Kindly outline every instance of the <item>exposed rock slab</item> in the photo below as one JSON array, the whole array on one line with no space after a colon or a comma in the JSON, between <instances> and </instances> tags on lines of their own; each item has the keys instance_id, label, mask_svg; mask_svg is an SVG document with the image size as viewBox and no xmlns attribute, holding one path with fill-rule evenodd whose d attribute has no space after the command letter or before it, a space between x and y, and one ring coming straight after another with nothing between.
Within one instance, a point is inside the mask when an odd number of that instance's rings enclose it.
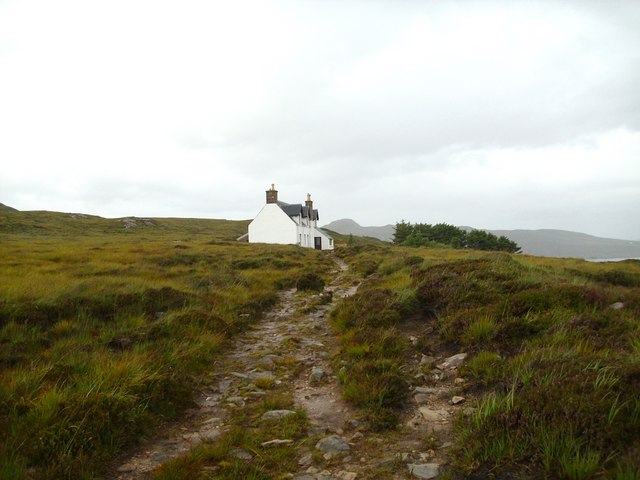
<instances>
[{"instance_id":1,"label":"exposed rock slab","mask_svg":"<svg viewBox=\"0 0 640 480\"><path fill-rule=\"evenodd\" d=\"M432 409L428 407L420 407L418 410L423 418L428 421L433 422L442 422L448 420L449 414L446 410L442 409Z\"/></svg>"},{"instance_id":2,"label":"exposed rock slab","mask_svg":"<svg viewBox=\"0 0 640 480\"><path fill-rule=\"evenodd\" d=\"M467 353L460 353L449 357L442 362L442 363L438 365L438 368L443 369L441 370L452 368L456 368L460 366L464 361L467 357Z\"/></svg>"},{"instance_id":3,"label":"exposed rock slab","mask_svg":"<svg viewBox=\"0 0 640 480\"><path fill-rule=\"evenodd\" d=\"M288 417L295 414L297 412L290 410L274 410L266 412L261 416L262 420L270 421L277 420Z\"/></svg>"},{"instance_id":4,"label":"exposed rock slab","mask_svg":"<svg viewBox=\"0 0 640 480\"><path fill-rule=\"evenodd\" d=\"M410 464L408 465L411 475L415 478L426 480L436 478L439 473L439 464L435 463L430 463L426 464Z\"/></svg>"},{"instance_id":5,"label":"exposed rock slab","mask_svg":"<svg viewBox=\"0 0 640 480\"><path fill-rule=\"evenodd\" d=\"M350 447L345 440L337 436L333 435L333 436L326 437L318 441L315 448L323 452L331 454L341 453L349 451Z\"/></svg>"}]
</instances>

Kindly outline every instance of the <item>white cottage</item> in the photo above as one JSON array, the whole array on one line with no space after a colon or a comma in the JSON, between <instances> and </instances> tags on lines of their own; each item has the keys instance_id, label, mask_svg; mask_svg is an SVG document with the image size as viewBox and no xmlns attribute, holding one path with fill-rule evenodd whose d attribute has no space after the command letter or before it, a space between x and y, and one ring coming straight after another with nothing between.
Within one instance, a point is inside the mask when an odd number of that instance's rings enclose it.
<instances>
[{"instance_id":1,"label":"white cottage","mask_svg":"<svg viewBox=\"0 0 640 480\"><path fill-rule=\"evenodd\" d=\"M318 210L313 209L313 203L308 193L305 205L299 204L289 204L278 200L278 192L273 185L266 192L266 204L249 225L247 242L254 243L294 244L302 247L326 250L334 250L333 238L319 228L316 223L319 219Z\"/></svg>"}]
</instances>

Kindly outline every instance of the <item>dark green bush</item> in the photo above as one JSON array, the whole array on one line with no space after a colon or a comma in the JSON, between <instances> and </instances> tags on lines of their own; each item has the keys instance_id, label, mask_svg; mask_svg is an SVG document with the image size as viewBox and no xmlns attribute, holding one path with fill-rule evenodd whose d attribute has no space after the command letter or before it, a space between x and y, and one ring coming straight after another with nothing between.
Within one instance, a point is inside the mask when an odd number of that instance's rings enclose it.
<instances>
[{"instance_id":1,"label":"dark green bush","mask_svg":"<svg viewBox=\"0 0 640 480\"><path fill-rule=\"evenodd\" d=\"M325 283L324 279L316 273L311 272L307 272L298 277L296 284L296 289L299 291L321 291L324 289Z\"/></svg>"}]
</instances>

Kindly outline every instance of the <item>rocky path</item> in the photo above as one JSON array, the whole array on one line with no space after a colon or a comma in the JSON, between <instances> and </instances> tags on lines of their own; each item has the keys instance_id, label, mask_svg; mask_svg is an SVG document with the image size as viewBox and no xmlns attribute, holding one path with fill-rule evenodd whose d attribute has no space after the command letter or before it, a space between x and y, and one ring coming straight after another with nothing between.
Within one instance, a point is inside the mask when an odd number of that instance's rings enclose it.
<instances>
[{"instance_id":1,"label":"rocky path","mask_svg":"<svg viewBox=\"0 0 640 480\"><path fill-rule=\"evenodd\" d=\"M134 455L122 461L111 478L122 480L152 478L151 472L168 460L187 453L199 443L215 441L225 430L229 420L235 411L267 394L263 388L273 386L292 395L296 406L305 410L311 427L308 432L313 441L310 446L299 449L299 470L287 476L296 480L437 478L446 467L452 416L465 409L465 400L455 394L465 380L456 377L456 369L464 359L464 354L448 357L415 357L407 367L413 390L412 401L404 416L403 425L396 432L380 434L369 431L366 424L358 418L358 413L342 400L339 383L331 364L331 354L337 345L329 327L328 312L340 299L354 294L358 288L343 262L337 261L339 269L334 272L334 281L319 295L298 294L293 290L281 291L279 304L253 328L238 338L235 347L212 367L211 386L197 395L196 407L187 412L183 420L166 428L160 435L147 443ZM408 333L412 342L422 335L429 335L428 327L418 326ZM276 410L274 417L284 414Z\"/></svg>"}]
</instances>

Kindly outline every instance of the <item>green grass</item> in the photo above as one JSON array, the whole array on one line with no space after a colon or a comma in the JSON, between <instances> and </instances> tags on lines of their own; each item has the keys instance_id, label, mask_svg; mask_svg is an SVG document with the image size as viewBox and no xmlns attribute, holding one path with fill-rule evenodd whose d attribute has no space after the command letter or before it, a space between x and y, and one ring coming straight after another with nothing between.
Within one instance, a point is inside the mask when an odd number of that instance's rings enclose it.
<instances>
[{"instance_id":1,"label":"green grass","mask_svg":"<svg viewBox=\"0 0 640 480\"><path fill-rule=\"evenodd\" d=\"M298 279L308 274L319 280L334 263L323 253L286 246L242 244L232 240L246 228L246 222L202 220L156 219L125 230L121 221L52 213L26 212L0 212L0 478L25 479L29 469L36 478L94 478L115 454L138 439L161 420L178 416L191 402L191 394L218 355L222 355L231 337L255 321L276 302L278 289L293 287Z\"/></svg>"},{"instance_id":2,"label":"green grass","mask_svg":"<svg viewBox=\"0 0 640 480\"><path fill-rule=\"evenodd\" d=\"M158 480L189 480L195 478L238 479L270 479L277 478L297 469L297 449L306 442L308 422L305 413L301 411L277 421L265 421L259 417L268 410L293 408L291 396L275 393L270 396L237 412L232 418L232 424L224 434L214 442L206 442L198 446L188 454L165 463L155 471L153 477ZM263 443L274 439L291 440L288 444L263 446ZM234 455L240 449L254 458L245 460Z\"/></svg>"},{"instance_id":3,"label":"green grass","mask_svg":"<svg viewBox=\"0 0 640 480\"><path fill-rule=\"evenodd\" d=\"M205 220L139 219L128 229L124 221L41 212L1 211L0 216L0 478L96 478L107 461L162 419L175 417L189 404L192 391L217 355L222 355L233 337L273 305L278 289L296 286L298 279L319 286L333 264L325 254L292 247L238 244L233 239L246 230L246 223ZM355 296L340 302L330 319L341 343L334 360L345 398L358 408L373 430L394 429L408 403L408 361L431 351L470 353L459 372L467 381L458 388L476 412L456 419L451 476L554 478L639 478L640 443L640 262L610 264L461 250L405 248L345 236L336 252L352 266L348 280L364 282ZM272 395L262 403L250 405L220 442L204 446L156 471L157 478L196 478L206 472L212 478L273 478L295 469L295 450L304 444L306 420L301 412L291 423L267 428L259 420L260 411L291 403L272 387ZM411 345L406 332L415 327L433 327L435 332ZM295 443L266 450L260 443L282 434ZM252 462L240 461L230 453L237 447L259 453Z\"/></svg>"},{"instance_id":4,"label":"green grass","mask_svg":"<svg viewBox=\"0 0 640 480\"><path fill-rule=\"evenodd\" d=\"M331 312L331 324L340 337L342 347L335 361L345 399L361 409L363 415L374 430L386 430L395 428L408 395L408 387L402 367L408 348L407 340L400 333L404 322L416 308L415 291L403 289L395 291L378 282L375 278L368 278L353 297L344 300ZM379 246L371 245L355 245L340 252L359 275L365 278L377 272L380 262ZM380 266L391 276L400 269L388 266L396 261L388 260ZM384 247L381 251L388 251L389 247ZM406 263L401 261L401 269Z\"/></svg>"},{"instance_id":5,"label":"green grass","mask_svg":"<svg viewBox=\"0 0 640 480\"><path fill-rule=\"evenodd\" d=\"M346 396L373 418L386 415L393 420L378 424L391 428L404 406L405 395L400 387L385 411L379 391L389 372L402 371L408 360L424 349L446 346L451 351L468 351L469 358L459 371L467 379L460 394L479 398L474 415L457 419L454 459L457 475L529 476L575 479L598 478L637 478L637 457L640 453L640 289L637 279L640 272L639 262L603 263L598 264L572 259L555 259L517 255L435 249L409 249L358 244L341 253L364 276L369 275L355 299L344 302L333 315L333 325L343 336L339 357L351 366L342 379ZM415 323L433 326L440 338L429 345L419 339L415 347L404 343L404 329ZM381 349L380 331L384 331L387 345L402 344L404 348ZM379 362L394 368L374 369ZM621 309L611 308L616 301L624 304ZM378 266L372 276L373 261Z\"/></svg>"}]
</instances>

